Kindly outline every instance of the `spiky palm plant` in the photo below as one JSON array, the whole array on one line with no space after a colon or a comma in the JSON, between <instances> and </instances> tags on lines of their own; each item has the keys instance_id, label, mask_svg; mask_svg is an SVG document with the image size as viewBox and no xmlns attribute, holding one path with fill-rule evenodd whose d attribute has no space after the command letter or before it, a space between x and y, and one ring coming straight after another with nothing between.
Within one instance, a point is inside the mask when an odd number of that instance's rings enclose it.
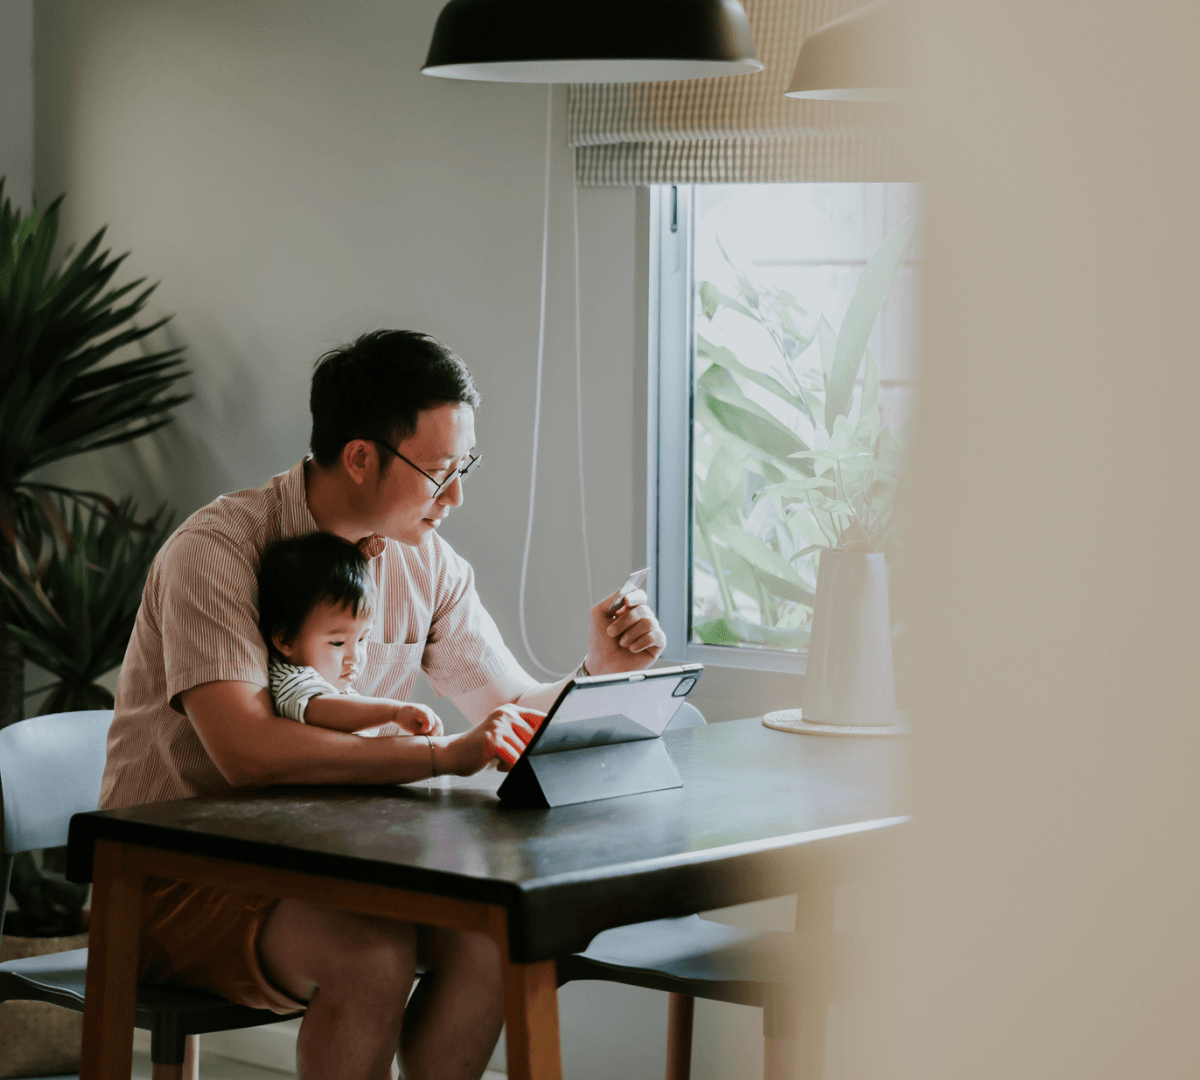
<instances>
[{"instance_id":1,"label":"spiky palm plant","mask_svg":"<svg viewBox=\"0 0 1200 1080\"><path fill-rule=\"evenodd\" d=\"M8 632L20 642L28 659L58 678L41 708L44 713L112 707L113 697L97 680L120 664L135 622L148 566L170 530L171 518L164 506L137 530L124 526L136 513L131 499L119 503L116 517L90 510L78 503L60 503L60 512L69 525L70 544L55 543L40 582L43 594L51 603L48 608L19 576L14 582Z\"/></svg>"},{"instance_id":2,"label":"spiky palm plant","mask_svg":"<svg viewBox=\"0 0 1200 1080\"><path fill-rule=\"evenodd\" d=\"M65 541L67 532L51 496L66 495L113 515L117 504L100 493L71 490L35 477L39 469L66 458L138 438L170 422L172 409L191 395L175 392L175 383L186 374L178 346L119 360L120 351L141 344L169 320L167 316L139 326L131 321L143 310L156 285L144 285L144 278L114 288L109 285L126 256L100 250L104 228L59 269L52 269L61 196L42 214L23 216L4 195L0 179L0 483L0 532L6 572L19 574L35 590L43 563L47 524Z\"/></svg>"},{"instance_id":3,"label":"spiky palm plant","mask_svg":"<svg viewBox=\"0 0 1200 1080\"><path fill-rule=\"evenodd\" d=\"M133 322L157 287L140 279L118 287L110 284L125 258L102 249L103 228L78 253L55 260L61 196L41 214L22 215L5 196L0 177L0 651L9 662L0 667L0 678L23 679L20 657L11 663L14 640L29 658L58 678L44 711L104 707L112 698L95 680L120 663L129 638L147 569L169 526L165 508L138 524L132 503L51 483L43 476L44 467L73 456L136 439L170 422L172 410L190 397L175 386L185 374L180 348L147 349L150 336L169 320L163 317L141 326ZM27 856L13 870L13 888L31 933L72 933L84 894L62 882L48 881ZM21 691L0 684L0 702L21 701ZM22 711L0 716L0 725L21 719Z\"/></svg>"}]
</instances>

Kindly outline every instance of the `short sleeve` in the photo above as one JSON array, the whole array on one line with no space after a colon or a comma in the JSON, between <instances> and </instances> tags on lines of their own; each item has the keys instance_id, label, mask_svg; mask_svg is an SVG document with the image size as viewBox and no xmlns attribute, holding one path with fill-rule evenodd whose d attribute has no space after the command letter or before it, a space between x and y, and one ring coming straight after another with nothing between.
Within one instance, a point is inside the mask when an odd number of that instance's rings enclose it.
<instances>
[{"instance_id":1,"label":"short sleeve","mask_svg":"<svg viewBox=\"0 0 1200 1080\"><path fill-rule=\"evenodd\" d=\"M182 712L177 697L185 691L211 681L240 681L268 687L267 650L258 630L257 595L257 554L216 531L197 529L175 534L164 553L161 569L160 616L168 698L173 709Z\"/></svg>"},{"instance_id":2,"label":"short sleeve","mask_svg":"<svg viewBox=\"0 0 1200 1080\"><path fill-rule=\"evenodd\" d=\"M422 668L439 697L467 693L506 673L523 676L524 672L504 642L494 621L483 605L474 586L472 566L444 543L440 548L444 557L437 569L434 612L422 658Z\"/></svg>"},{"instance_id":3,"label":"short sleeve","mask_svg":"<svg viewBox=\"0 0 1200 1080\"><path fill-rule=\"evenodd\" d=\"M272 657L269 663L270 690L276 712L279 716L306 723L305 712L308 701L315 696L338 695L337 689L330 684L312 667L293 665Z\"/></svg>"}]
</instances>

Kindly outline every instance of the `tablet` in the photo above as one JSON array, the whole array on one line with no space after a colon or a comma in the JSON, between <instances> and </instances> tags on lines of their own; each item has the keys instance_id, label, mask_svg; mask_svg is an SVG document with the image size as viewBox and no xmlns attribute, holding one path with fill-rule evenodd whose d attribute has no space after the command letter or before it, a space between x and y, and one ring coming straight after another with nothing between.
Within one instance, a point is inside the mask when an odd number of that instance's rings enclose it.
<instances>
[{"instance_id":1,"label":"tablet","mask_svg":"<svg viewBox=\"0 0 1200 1080\"><path fill-rule=\"evenodd\" d=\"M531 757L570 750L655 738L661 735L702 674L703 664L688 664L629 673L580 677L570 680L520 756Z\"/></svg>"}]
</instances>

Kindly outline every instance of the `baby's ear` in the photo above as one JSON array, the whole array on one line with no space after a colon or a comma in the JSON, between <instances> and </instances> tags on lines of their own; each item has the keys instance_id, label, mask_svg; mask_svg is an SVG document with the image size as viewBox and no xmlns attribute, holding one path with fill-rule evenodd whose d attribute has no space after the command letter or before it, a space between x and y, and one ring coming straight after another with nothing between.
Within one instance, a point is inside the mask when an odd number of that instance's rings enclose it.
<instances>
[{"instance_id":1,"label":"baby's ear","mask_svg":"<svg viewBox=\"0 0 1200 1080\"><path fill-rule=\"evenodd\" d=\"M272 643L275 649L286 658L292 658L292 645L285 641L281 633L276 632L272 637Z\"/></svg>"}]
</instances>

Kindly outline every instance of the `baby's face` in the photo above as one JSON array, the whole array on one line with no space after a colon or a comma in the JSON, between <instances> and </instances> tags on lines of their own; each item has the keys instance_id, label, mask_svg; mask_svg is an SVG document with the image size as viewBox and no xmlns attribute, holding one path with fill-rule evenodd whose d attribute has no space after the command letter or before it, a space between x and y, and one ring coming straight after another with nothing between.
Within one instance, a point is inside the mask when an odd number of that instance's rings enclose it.
<instances>
[{"instance_id":1,"label":"baby's face","mask_svg":"<svg viewBox=\"0 0 1200 1080\"><path fill-rule=\"evenodd\" d=\"M360 610L356 617L349 607L324 602L314 607L309 613L294 640L288 644L276 639L275 645L291 664L312 667L328 682L341 691L349 687L361 672L365 663L366 641L372 625L371 617Z\"/></svg>"}]
</instances>

